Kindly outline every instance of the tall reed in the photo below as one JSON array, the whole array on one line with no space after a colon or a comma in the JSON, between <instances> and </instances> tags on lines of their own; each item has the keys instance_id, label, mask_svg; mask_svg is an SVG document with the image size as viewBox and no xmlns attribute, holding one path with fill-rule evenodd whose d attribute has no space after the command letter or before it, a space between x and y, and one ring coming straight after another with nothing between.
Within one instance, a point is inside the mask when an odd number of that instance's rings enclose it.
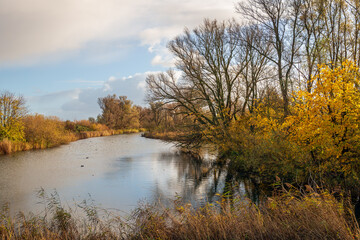
<instances>
[{"instance_id":1,"label":"tall reed","mask_svg":"<svg viewBox=\"0 0 360 240\"><path fill-rule=\"evenodd\" d=\"M86 218L76 218L73 211L63 208L57 195L52 195L46 201L46 216L40 216L19 214L16 218L10 217L6 207L0 214L0 239L175 239L285 239L360 239L360 230L351 208L343 201L338 201L330 193L310 191L303 195L286 192L275 196L256 206L251 200L245 201L238 198L230 199L223 197L216 203L208 203L203 208L194 209L191 204L184 204L177 199L171 209L152 204L139 206L127 220L116 214L99 214L99 209L84 201L81 207L85 214Z\"/></svg>"}]
</instances>

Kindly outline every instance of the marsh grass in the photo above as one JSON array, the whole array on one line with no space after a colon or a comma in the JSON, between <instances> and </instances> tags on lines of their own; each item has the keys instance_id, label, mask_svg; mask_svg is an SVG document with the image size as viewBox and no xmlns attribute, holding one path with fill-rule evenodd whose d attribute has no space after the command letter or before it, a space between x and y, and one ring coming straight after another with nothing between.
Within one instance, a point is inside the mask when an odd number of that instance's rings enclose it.
<instances>
[{"instance_id":1,"label":"marsh grass","mask_svg":"<svg viewBox=\"0 0 360 240\"><path fill-rule=\"evenodd\" d=\"M167 209L159 212L150 207L144 209L138 209L137 218L137 226L138 230L133 237L136 239L359 239L359 228L351 210L338 201L331 195L325 192L319 194L312 192L300 197L294 194L287 193L270 199L259 206L256 205L251 202L240 202L238 198L230 202L223 198L217 205L209 204L200 209L193 209L191 205L176 206L175 211Z\"/></svg>"},{"instance_id":2,"label":"marsh grass","mask_svg":"<svg viewBox=\"0 0 360 240\"><path fill-rule=\"evenodd\" d=\"M167 131L161 132L152 131L150 132L146 132L141 136L148 138L165 140L166 141L175 141L183 139L183 137L184 133L180 132L171 131Z\"/></svg>"},{"instance_id":3,"label":"marsh grass","mask_svg":"<svg viewBox=\"0 0 360 240\"><path fill-rule=\"evenodd\" d=\"M124 134L135 133L143 132L146 130L142 128L139 129L129 129L113 130L107 129L109 130L97 131L88 131L77 133L77 135L79 139L83 139L95 137L107 136Z\"/></svg>"},{"instance_id":4,"label":"marsh grass","mask_svg":"<svg viewBox=\"0 0 360 240\"><path fill-rule=\"evenodd\" d=\"M9 154L13 152L30 150L32 148L30 144L25 142L17 142L6 139L2 139L4 140L0 141L0 154Z\"/></svg>"},{"instance_id":5,"label":"marsh grass","mask_svg":"<svg viewBox=\"0 0 360 240\"><path fill-rule=\"evenodd\" d=\"M22 121L22 123L24 130L21 140L13 141L6 138L0 140L0 154L10 154L15 152L33 149L42 149L54 147L81 139L106 136L129 133L136 133L146 131L142 128L136 129L127 129L113 130L103 124L91 122L89 120L73 121L63 121L56 117L49 117L38 114L26 116Z\"/></svg>"},{"instance_id":6,"label":"marsh grass","mask_svg":"<svg viewBox=\"0 0 360 240\"><path fill-rule=\"evenodd\" d=\"M6 139L0 140L0 154L9 154L20 151L24 151L34 149L44 149L54 147L65 144L82 139L115 135L134 133L144 132L146 130L142 128L138 129L134 129L112 130L110 129L94 131L72 132L68 130L57 130L54 128L48 128L44 131L39 132L39 128L35 131L28 131L26 142L17 142Z\"/></svg>"},{"instance_id":7,"label":"marsh grass","mask_svg":"<svg viewBox=\"0 0 360 240\"><path fill-rule=\"evenodd\" d=\"M356 221L352 210L344 199L336 200L334 196L324 191L318 193L310 188L306 191L284 191L268 199L260 205L256 205L249 200L245 201L235 198L221 197L219 201L196 209L190 204L183 204L180 199L174 201L173 207L167 209L159 204L147 204L139 205L128 218L97 208L92 202L83 201L79 206L83 213L83 218L75 217L75 212L62 206L59 196L55 193L48 196L42 195L44 202L45 210L41 216L18 214L16 218L11 218L6 206L0 214L0 239L359 239L359 227Z\"/></svg>"}]
</instances>

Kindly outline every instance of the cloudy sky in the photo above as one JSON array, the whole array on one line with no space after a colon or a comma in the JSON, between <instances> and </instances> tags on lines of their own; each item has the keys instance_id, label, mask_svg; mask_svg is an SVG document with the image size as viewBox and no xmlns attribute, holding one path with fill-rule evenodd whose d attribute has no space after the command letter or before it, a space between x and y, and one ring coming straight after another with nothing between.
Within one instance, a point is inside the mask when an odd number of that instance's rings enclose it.
<instances>
[{"instance_id":1,"label":"cloudy sky","mask_svg":"<svg viewBox=\"0 0 360 240\"><path fill-rule=\"evenodd\" d=\"M166 48L167 41L182 32L185 27L192 28L197 26L206 18L223 20L235 17L234 5L237 1L229 0L133 0L129 1L121 0L0 0L0 89L23 95L27 100L30 111L48 115L55 115L64 119L86 119L91 116L96 117L100 112L96 99L110 94L125 95L138 105L145 105L143 99L145 87L144 81L148 73L163 71L172 66L172 58Z\"/></svg>"}]
</instances>

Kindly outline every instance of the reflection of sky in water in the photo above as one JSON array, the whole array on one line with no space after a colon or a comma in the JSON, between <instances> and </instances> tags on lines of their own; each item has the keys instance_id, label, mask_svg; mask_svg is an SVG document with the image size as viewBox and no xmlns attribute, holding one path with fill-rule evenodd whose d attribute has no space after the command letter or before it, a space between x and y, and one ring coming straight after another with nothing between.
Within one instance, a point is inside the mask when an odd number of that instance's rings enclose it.
<instances>
[{"instance_id":1,"label":"reflection of sky in water","mask_svg":"<svg viewBox=\"0 0 360 240\"><path fill-rule=\"evenodd\" d=\"M35 205L37 201L34 192L42 186L49 194L56 188L64 203L72 204L73 200L79 202L87 198L90 194L95 203L105 208L113 208L128 212L136 206L140 200L153 201L159 198L166 199L174 199L176 194L188 202L211 200L215 193L219 192L223 189L226 172L210 164L200 164L186 156L176 153L173 145L157 140L143 138L138 134L131 134L107 137L93 138L79 141L53 149L24 152L0 157L0 204L10 202L13 210L36 211L42 207Z\"/></svg>"}]
</instances>

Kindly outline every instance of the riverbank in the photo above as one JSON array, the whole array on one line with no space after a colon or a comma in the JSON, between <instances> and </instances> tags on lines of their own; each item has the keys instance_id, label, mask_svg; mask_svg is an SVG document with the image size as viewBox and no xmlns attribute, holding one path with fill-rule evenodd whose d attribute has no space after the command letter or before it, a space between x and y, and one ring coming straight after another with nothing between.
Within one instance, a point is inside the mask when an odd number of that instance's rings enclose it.
<instances>
[{"instance_id":1,"label":"riverbank","mask_svg":"<svg viewBox=\"0 0 360 240\"><path fill-rule=\"evenodd\" d=\"M166 141L178 141L182 139L183 133L178 132L174 131L158 132L152 131L150 132L145 132L141 135L144 137L152 139L158 139Z\"/></svg>"},{"instance_id":2,"label":"riverbank","mask_svg":"<svg viewBox=\"0 0 360 240\"><path fill-rule=\"evenodd\" d=\"M54 142L44 141L30 142L22 141L24 142L18 141L12 141L7 139L3 139L0 143L0 155L9 154L22 151L34 150L39 149L43 149L55 147L72 142L83 139L115 135L134 133L137 133L145 131L145 129L124 129L122 130L112 130L94 131L72 132L68 132L64 134L59 141ZM48 136L51 138L52 136Z\"/></svg>"},{"instance_id":3,"label":"riverbank","mask_svg":"<svg viewBox=\"0 0 360 240\"><path fill-rule=\"evenodd\" d=\"M47 199L46 212L52 214L47 216L39 216L19 214L17 218L11 218L5 207L0 213L0 239L225 239L359 239L360 230L353 213L352 209L348 208L346 201L338 201L330 194L326 192L317 192L310 190L303 193L286 191L270 198L260 205L255 205L252 201L236 198L231 200L227 197L222 197L215 204L207 204L201 208L195 209L189 204L185 204L176 199L172 208L165 208L158 205L143 205L134 210L126 219L118 215L85 203L80 205L87 217L82 219L74 217L75 212L64 208L57 200L58 196L54 194Z\"/></svg>"}]
</instances>

